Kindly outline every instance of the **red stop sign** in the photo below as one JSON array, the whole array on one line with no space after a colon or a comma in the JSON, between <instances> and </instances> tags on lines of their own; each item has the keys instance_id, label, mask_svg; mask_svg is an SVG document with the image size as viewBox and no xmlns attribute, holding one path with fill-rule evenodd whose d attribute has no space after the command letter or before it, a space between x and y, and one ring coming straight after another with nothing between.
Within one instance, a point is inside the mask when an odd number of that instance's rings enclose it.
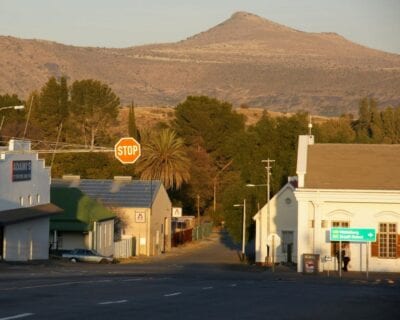
<instances>
[{"instance_id":1,"label":"red stop sign","mask_svg":"<svg viewBox=\"0 0 400 320\"><path fill-rule=\"evenodd\" d=\"M114 150L115 152L115 156L121 163L126 164L131 164L135 163L140 156L141 154L141 147L139 143L134 138L130 137L124 137L126 138L121 138L115 145Z\"/></svg>"}]
</instances>

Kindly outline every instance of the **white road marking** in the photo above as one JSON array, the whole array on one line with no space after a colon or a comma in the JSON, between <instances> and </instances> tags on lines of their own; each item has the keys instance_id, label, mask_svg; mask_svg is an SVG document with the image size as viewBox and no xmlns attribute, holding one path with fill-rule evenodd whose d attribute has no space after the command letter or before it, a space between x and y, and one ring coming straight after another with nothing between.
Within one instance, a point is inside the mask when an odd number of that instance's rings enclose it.
<instances>
[{"instance_id":1,"label":"white road marking","mask_svg":"<svg viewBox=\"0 0 400 320\"><path fill-rule=\"evenodd\" d=\"M176 296L181 294L181 292L174 292L176 293L166 294L163 296L167 297Z\"/></svg>"},{"instance_id":2,"label":"white road marking","mask_svg":"<svg viewBox=\"0 0 400 320\"><path fill-rule=\"evenodd\" d=\"M207 287L203 287L202 290L209 290L214 288L211 286Z\"/></svg>"},{"instance_id":3,"label":"white road marking","mask_svg":"<svg viewBox=\"0 0 400 320\"><path fill-rule=\"evenodd\" d=\"M116 304L126 303L128 301L126 300L118 300L116 301L107 301L98 303L99 305L103 305Z\"/></svg>"},{"instance_id":4,"label":"white road marking","mask_svg":"<svg viewBox=\"0 0 400 320\"><path fill-rule=\"evenodd\" d=\"M18 290L31 289L43 288L50 287L67 286L70 285L79 284L98 283L106 282L110 282L113 280L109 280L105 279L106 280L101 280L81 281L67 282L57 283L47 284L30 286L20 287L0 288L0 292L1 291Z\"/></svg>"},{"instance_id":5,"label":"white road marking","mask_svg":"<svg viewBox=\"0 0 400 320\"><path fill-rule=\"evenodd\" d=\"M121 280L125 282L136 281L141 281L144 279L142 278L133 278L131 279L127 279Z\"/></svg>"},{"instance_id":6,"label":"white road marking","mask_svg":"<svg viewBox=\"0 0 400 320\"><path fill-rule=\"evenodd\" d=\"M13 316L2 318L0 318L0 320L5 320L18 319L34 315L34 313L25 313L21 314Z\"/></svg>"}]
</instances>

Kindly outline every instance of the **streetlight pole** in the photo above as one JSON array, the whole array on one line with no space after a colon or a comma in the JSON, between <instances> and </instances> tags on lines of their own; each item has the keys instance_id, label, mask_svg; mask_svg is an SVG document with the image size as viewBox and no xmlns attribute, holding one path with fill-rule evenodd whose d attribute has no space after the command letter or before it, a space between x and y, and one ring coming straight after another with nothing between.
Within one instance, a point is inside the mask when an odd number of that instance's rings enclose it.
<instances>
[{"instance_id":1,"label":"streetlight pole","mask_svg":"<svg viewBox=\"0 0 400 320\"><path fill-rule=\"evenodd\" d=\"M266 168L267 172L267 233L266 237L268 242L268 237L270 234L270 179L272 164L276 160L272 160L268 158L267 160L262 160L262 163L266 163L267 164L265 168ZM270 253L269 246L267 246L267 259L269 263Z\"/></svg>"},{"instance_id":2,"label":"streetlight pole","mask_svg":"<svg viewBox=\"0 0 400 320\"><path fill-rule=\"evenodd\" d=\"M244 260L246 255L245 251L245 247L246 229L246 199L244 199L243 202L243 204L236 204L232 206L237 207L243 207L243 217L242 234L242 259Z\"/></svg>"},{"instance_id":3,"label":"streetlight pole","mask_svg":"<svg viewBox=\"0 0 400 320\"><path fill-rule=\"evenodd\" d=\"M17 110L21 110L25 108L24 105L19 105L15 106L10 106L0 107L0 112L1 110L12 109ZM4 115L2 118L2 120L0 124L0 131L1 131L4 121L5 117Z\"/></svg>"},{"instance_id":4,"label":"streetlight pole","mask_svg":"<svg viewBox=\"0 0 400 320\"><path fill-rule=\"evenodd\" d=\"M213 179L213 212L215 215L217 203L217 194L216 196L217 190L217 184L219 175L232 164L233 160L231 160L221 168L217 173Z\"/></svg>"},{"instance_id":5,"label":"streetlight pole","mask_svg":"<svg viewBox=\"0 0 400 320\"><path fill-rule=\"evenodd\" d=\"M259 245L259 258L261 263L264 263L265 261L264 246L266 246L266 240L264 239L263 222L263 214L261 210L260 212L260 207L258 202L259 223L259 227L258 230L259 234L258 237L259 241L260 242L255 245ZM246 187L265 187L268 185L266 184L246 184Z\"/></svg>"}]
</instances>

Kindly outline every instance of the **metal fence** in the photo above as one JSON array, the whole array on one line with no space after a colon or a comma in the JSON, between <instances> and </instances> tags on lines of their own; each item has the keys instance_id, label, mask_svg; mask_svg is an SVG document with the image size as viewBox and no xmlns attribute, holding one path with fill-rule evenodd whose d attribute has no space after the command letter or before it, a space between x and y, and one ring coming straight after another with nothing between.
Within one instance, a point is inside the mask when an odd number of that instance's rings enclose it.
<instances>
[{"instance_id":1,"label":"metal fence","mask_svg":"<svg viewBox=\"0 0 400 320\"><path fill-rule=\"evenodd\" d=\"M210 221L209 223L204 223L200 225L193 228L192 233L192 239L193 241L200 240L207 237L211 234L213 225Z\"/></svg>"},{"instance_id":2,"label":"metal fence","mask_svg":"<svg viewBox=\"0 0 400 320\"><path fill-rule=\"evenodd\" d=\"M172 240L171 238L172 246L174 247L191 241L195 241L200 240L207 237L211 234L213 226L213 224L211 223L204 223L200 225L193 228L190 228L176 232L172 235Z\"/></svg>"}]
</instances>

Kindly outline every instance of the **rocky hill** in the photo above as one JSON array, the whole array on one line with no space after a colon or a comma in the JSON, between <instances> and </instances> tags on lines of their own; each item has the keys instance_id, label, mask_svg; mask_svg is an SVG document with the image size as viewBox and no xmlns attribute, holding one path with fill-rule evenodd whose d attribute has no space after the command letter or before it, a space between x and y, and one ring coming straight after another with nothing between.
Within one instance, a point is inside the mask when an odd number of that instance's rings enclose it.
<instances>
[{"instance_id":1,"label":"rocky hill","mask_svg":"<svg viewBox=\"0 0 400 320\"><path fill-rule=\"evenodd\" d=\"M292 29L249 13L238 12L222 23L206 31L176 43L141 46L120 49L106 48L76 47L40 40L26 40L2 36L0 40L0 93L16 93L24 99L32 90L40 88L50 76L67 75L71 80L91 78L100 80L110 85L125 104L133 100L140 105L173 106L182 101L189 95L205 95L228 101L237 106L243 105L283 112L292 112L300 109L323 115L335 115L345 112L355 112L360 98L373 95L383 106L400 104L400 55L391 54L361 46L333 33L308 33Z\"/></svg>"}]
</instances>

